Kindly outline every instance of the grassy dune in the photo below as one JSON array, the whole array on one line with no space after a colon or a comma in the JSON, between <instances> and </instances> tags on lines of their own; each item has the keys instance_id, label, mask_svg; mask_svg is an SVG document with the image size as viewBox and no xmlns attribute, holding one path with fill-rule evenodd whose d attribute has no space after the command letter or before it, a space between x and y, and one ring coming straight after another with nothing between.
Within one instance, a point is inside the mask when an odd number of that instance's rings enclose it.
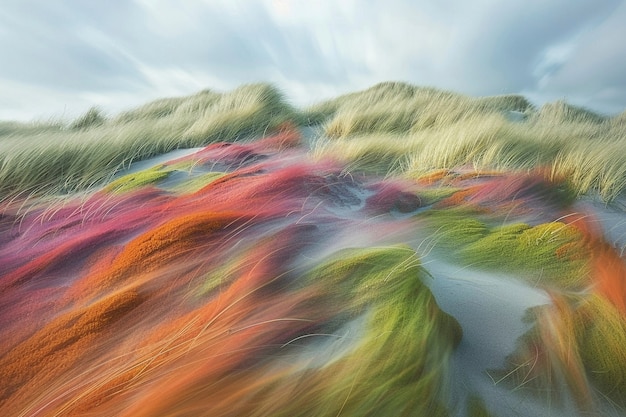
<instances>
[{"instance_id":1,"label":"grassy dune","mask_svg":"<svg viewBox=\"0 0 626 417\"><path fill-rule=\"evenodd\" d=\"M21 195L62 192L83 189L102 182L130 163L182 147L195 147L222 140L238 140L262 135L288 120L298 124L322 124L324 134L331 140L321 142L314 151L319 155L333 155L359 169L386 175L393 174L415 179L432 170L465 165L480 169L544 169L549 178L565 178L579 194L595 191L608 201L620 195L626 186L626 113L609 118L561 101L536 108L522 96L470 97L451 92L399 83L382 83L363 91L349 94L303 109L296 109L287 102L279 90L267 84L246 85L224 94L206 90L191 96L160 99L112 117L107 117L94 108L70 123L0 123L0 195L3 199Z\"/></svg>"},{"instance_id":2,"label":"grassy dune","mask_svg":"<svg viewBox=\"0 0 626 417\"><path fill-rule=\"evenodd\" d=\"M157 100L112 118L107 118L96 109L92 109L67 126L57 123L41 123L25 124L6 122L0 125L0 195L3 199L33 194L67 192L83 189L102 183L118 171L133 162L183 147L196 147L218 141L244 139L259 135L278 126L285 121L297 119L299 113L289 105L277 89L269 85L259 84L243 86L224 94L207 91L203 91L188 97Z\"/></svg>"},{"instance_id":3,"label":"grassy dune","mask_svg":"<svg viewBox=\"0 0 626 417\"><path fill-rule=\"evenodd\" d=\"M466 165L480 170L491 169L523 169L542 168L551 179L565 178L579 194L596 191L606 200L611 200L620 195L626 186L626 112L613 117L605 117L561 101L546 104L537 110L524 97L514 95L475 98L437 90L395 83L383 83L362 92L348 95L315 106L308 110L323 120L325 134L333 139L317 150L320 155L340 155L360 168L369 168L415 178L434 169L449 168Z\"/></svg>"}]
</instances>

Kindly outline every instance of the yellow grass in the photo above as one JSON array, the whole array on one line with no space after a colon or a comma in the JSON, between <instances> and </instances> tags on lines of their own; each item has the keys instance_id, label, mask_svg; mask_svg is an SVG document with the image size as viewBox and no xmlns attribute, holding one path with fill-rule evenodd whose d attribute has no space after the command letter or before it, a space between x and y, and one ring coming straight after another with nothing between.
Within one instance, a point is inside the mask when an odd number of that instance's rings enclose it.
<instances>
[{"instance_id":1,"label":"yellow grass","mask_svg":"<svg viewBox=\"0 0 626 417\"><path fill-rule=\"evenodd\" d=\"M88 188L104 182L132 162L183 147L195 147L218 141L232 141L262 136L280 123L290 120L301 124L320 123L325 137L318 141L313 151L318 157L329 156L345 161L348 170L360 170L381 175L400 175L414 179L432 170L469 165L481 169L504 169L525 170L542 167L555 178L565 178L578 193L596 192L608 201L620 196L626 187L626 112L612 117L606 117L561 101L547 104L536 110L523 96L472 97L428 87L419 87L404 83L390 82L378 84L364 91L347 94L302 110L290 107L279 90L268 84L245 85L227 93L205 90L191 96L159 99L109 119L96 109L92 109L71 123L49 122L0 122L0 200L37 193L53 194Z\"/></svg>"}]
</instances>

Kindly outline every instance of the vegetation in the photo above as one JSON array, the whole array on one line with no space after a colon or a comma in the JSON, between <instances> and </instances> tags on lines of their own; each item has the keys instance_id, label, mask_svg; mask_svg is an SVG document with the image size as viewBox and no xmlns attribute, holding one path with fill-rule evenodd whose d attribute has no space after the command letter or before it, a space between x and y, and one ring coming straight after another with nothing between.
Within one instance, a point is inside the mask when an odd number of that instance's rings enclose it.
<instances>
[{"instance_id":1,"label":"vegetation","mask_svg":"<svg viewBox=\"0 0 626 417\"><path fill-rule=\"evenodd\" d=\"M106 119L100 110L96 107L92 107L83 115L78 118L70 125L70 129L75 130L83 130L99 126L103 124Z\"/></svg>"},{"instance_id":2,"label":"vegetation","mask_svg":"<svg viewBox=\"0 0 626 417\"><path fill-rule=\"evenodd\" d=\"M443 386L451 352L460 341L462 332L457 322L439 308L423 280L426 273L414 251L406 246L381 248L349 249L336 254L331 260L320 265L307 277L311 286L323 285L324 291L330 291L328 310L349 304L354 315L367 314L366 337L344 358L328 365L322 370L323 378L328 384L324 390L304 389L301 397L280 416L309 415L304 403L317 404L319 415L421 415L446 416L445 393L437 387ZM308 399L321 394L322 402ZM391 349L396 352L392 361L388 354ZM373 389L366 381L377 381Z\"/></svg>"},{"instance_id":3,"label":"vegetation","mask_svg":"<svg viewBox=\"0 0 626 417\"><path fill-rule=\"evenodd\" d=\"M212 142L240 140L262 135L288 120L298 120L299 113L288 104L277 89L267 84L255 84L240 87L230 92L222 94L206 91L185 98L161 99L107 120L96 108L92 109L65 128L55 124L23 124L7 122L0 124L0 200L32 194L70 192L103 183L132 162L167 152L177 148L202 146Z\"/></svg>"},{"instance_id":4,"label":"vegetation","mask_svg":"<svg viewBox=\"0 0 626 417\"><path fill-rule=\"evenodd\" d=\"M492 373L499 380L519 389L523 388L537 397L555 404L562 404L564 400L563 392L554 387L567 387L572 393L578 408L585 411L581 415L594 414L593 410L597 404L609 400L613 407L622 411L617 415L622 415L626 402L626 353L623 348L626 341L626 322L623 315L608 300L596 294L586 294L582 297L580 293L575 296L553 296L552 303L536 307L529 311L528 321L533 325L520 339L516 350L509 359L510 369L497 370ZM538 354L536 346L542 346L545 350Z\"/></svg>"},{"instance_id":5,"label":"vegetation","mask_svg":"<svg viewBox=\"0 0 626 417\"><path fill-rule=\"evenodd\" d=\"M567 179L577 193L597 192L607 201L615 199L626 187L626 128L624 113L613 117L604 117L585 109L562 102L549 103L536 110L524 97L514 95L474 98L435 89L416 87L400 83L382 83L364 91L339 97L312 107L308 111L324 123L325 134L331 139L315 150L319 156L332 155L353 164L355 169L378 171L382 168L391 173L417 178L435 169L472 166L478 169L504 169L526 170L538 167L547 168L550 179Z\"/></svg>"},{"instance_id":6,"label":"vegetation","mask_svg":"<svg viewBox=\"0 0 626 417\"><path fill-rule=\"evenodd\" d=\"M34 194L68 192L103 183L132 162L183 147L201 146L218 141L237 141L261 136L288 120L298 125L322 124L325 138L314 145L314 153L320 157L331 156L347 163L348 169L384 175L396 175L416 179L436 169L470 166L480 169L526 170L542 166L550 179L566 179L578 194L597 192L607 202L622 194L626 186L626 112L613 117L606 117L561 101L547 104L538 109L522 96L514 95L475 98L447 91L396 82L387 82L300 110L289 105L279 90L268 84L245 85L227 93L205 90L187 97L160 99L108 119L95 107L67 125L58 122L40 123L0 122L0 200Z\"/></svg>"},{"instance_id":7,"label":"vegetation","mask_svg":"<svg viewBox=\"0 0 626 417\"><path fill-rule=\"evenodd\" d=\"M610 119L560 101L536 109L520 95L478 98L400 83L386 83L302 110L290 107L276 88L262 84L242 87L225 94L206 90L189 97L160 99L110 118L94 107L73 122L0 123L0 378L0 415L91 415L350 416L377 415L494 417L498 415L624 415L626 392L626 277L623 206L601 208L577 200L577 193L598 192L608 200L624 196L626 112ZM304 142L298 129L315 120L327 135ZM125 169L131 162L182 147L219 143L164 155Z\"/></svg>"},{"instance_id":8,"label":"vegetation","mask_svg":"<svg viewBox=\"0 0 626 417\"><path fill-rule=\"evenodd\" d=\"M105 191L118 192L124 192L136 189L149 184L157 182L168 177L171 171L172 170L161 170L161 166L156 166L156 167L131 174L126 175L108 184L104 189Z\"/></svg>"}]
</instances>

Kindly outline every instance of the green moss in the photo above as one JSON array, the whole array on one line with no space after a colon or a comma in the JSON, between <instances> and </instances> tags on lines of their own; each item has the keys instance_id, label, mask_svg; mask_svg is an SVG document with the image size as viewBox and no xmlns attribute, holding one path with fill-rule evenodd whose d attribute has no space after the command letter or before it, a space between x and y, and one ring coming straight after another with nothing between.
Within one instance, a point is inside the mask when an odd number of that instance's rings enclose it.
<instances>
[{"instance_id":1,"label":"green moss","mask_svg":"<svg viewBox=\"0 0 626 417\"><path fill-rule=\"evenodd\" d=\"M193 193L199 190L205 186L218 179L222 177L227 174L220 172L211 172L203 174L196 176L192 176L188 179L181 182L172 188L172 191L183 193Z\"/></svg>"},{"instance_id":2,"label":"green moss","mask_svg":"<svg viewBox=\"0 0 626 417\"><path fill-rule=\"evenodd\" d=\"M198 291L198 296L204 296L208 294L225 283L232 282L236 277L237 272L241 270L241 259L237 259L233 260L230 260L213 269L204 276L202 285L199 286Z\"/></svg>"},{"instance_id":3,"label":"green moss","mask_svg":"<svg viewBox=\"0 0 626 417\"><path fill-rule=\"evenodd\" d=\"M436 251L443 251L448 258L471 267L520 273L535 284L545 284L570 289L580 289L587 284L589 251L585 245L583 235L574 227L558 222L545 223L533 227L521 223L492 227L476 218L477 214L465 209L431 210L419 214L418 218L424 220L430 235L427 243L431 244Z\"/></svg>"},{"instance_id":4,"label":"green moss","mask_svg":"<svg viewBox=\"0 0 626 417\"><path fill-rule=\"evenodd\" d=\"M576 333L580 354L590 379L604 395L608 396L622 407L626 407L626 321L617 309L607 300L598 296L593 296L588 300L577 310Z\"/></svg>"},{"instance_id":5,"label":"green moss","mask_svg":"<svg viewBox=\"0 0 626 417\"><path fill-rule=\"evenodd\" d=\"M325 382L315 403L320 405L319 415L336 415L340 412L342 416L385 415L422 415L447 416L444 397L445 378L450 354L461 338L461 329L454 319L439 309L430 291L421 281L427 274L413 250L405 246L380 248L354 249L339 252L334 258L315 269L307 277L307 281L327 290L331 304L341 302L342 310L350 311L356 316L366 313L367 321L365 334L352 352L329 365L322 371ZM306 410L294 404L294 409L286 410L284 415L306 415ZM311 397L302 401L315 401Z\"/></svg>"},{"instance_id":6,"label":"green moss","mask_svg":"<svg viewBox=\"0 0 626 417\"><path fill-rule=\"evenodd\" d=\"M105 191L119 193L130 191L146 185L155 183L168 177L172 171L170 170L162 170L163 166L157 166L152 168L126 175L108 184L104 189Z\"/></svg>"},{"instance_id":7,"label":"green moss","mask_svg":"<svg viewBox=\"0 0 626 417\"><path fill-rule=\"evenodd\" d=\"M454 209L436 210L430 210L418 216L426 221L427 228L431 235L430 239L436 250L452 251L456 252L465 246L475 242L487 235L488 231L487 225L475 218L475 213L467 210L452 208Z\"/></svg>"},{"instance_id":8,"label":"green moss","mask_svg":"<svg viewBox=\"0 0 626 417\"><path fill-rule=\"evenodd\" d=\"M518 258L525 255L519 252L519 241L521 233L530 228L530 226L523 224L512 224L497 228L478 240L464 247L460 252L462 259L467 263L475 266L493 268L501 267L505 263L514 262L516 266L519 265Z\"/></svg>"},{"instance_id":9,"label":"green moss","mask_svg":"<svg viewBox=\"0 0 626 417\"><path fill-rule=\"evenodd\" d=\"M587 269L588 249L584 246L583 237L578 230L568 225L558 222L551 222L532 227L522 224L515 224L494 228L488 235L461 249L459 253L463 262L476 267L487 268L500 268L516 272L520 271L530 272L529 279L541 279L551 285L572 289L579 288L585 284L587 279Z\"/></svg>"},{"instance_id":10,"label":"green moss","mask_svg":"<svg viewBox=\"0 0 626 417\"><path fill-rule=\"evenodd\" d=\"M189 171L191 171L197 163L198 162L191 159L187 159L189 160L185 160L171 164L168 164L167 167L168 170Z\"/></svg>"},{"instance_id":11,"label":"green moss","mask_svg":"<svg viewBox=\"0 0 626 417\"><path fill-rule=\"evenodd\" d=\"M419 191L418 195L424 206L425 205L430 205L449 197L456 193L459 189L451 187L441 187L437 188L432 188L421 190Z\"/></svg>"}]
</instances>

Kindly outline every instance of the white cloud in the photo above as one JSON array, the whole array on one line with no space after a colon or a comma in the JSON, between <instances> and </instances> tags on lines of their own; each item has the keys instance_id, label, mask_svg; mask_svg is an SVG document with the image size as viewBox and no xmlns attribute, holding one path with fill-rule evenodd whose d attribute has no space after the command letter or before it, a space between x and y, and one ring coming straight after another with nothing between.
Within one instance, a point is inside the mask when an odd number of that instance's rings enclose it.
<instances>
[{"instance_id":1,"label":"white cloud","mask_svg":"<svg viewBox=\"0 0 626 417\"><path fill-rule=\"evenodd\" d=\"M581 34L579 42L559 68L549 78L542 89L546 94L566 96L571 100L580 104L598 108L609 113L622 112L626 106L626 45L622 39L626 39L626 2L622 2L619 8L609 17L593 28L589 28Z\"/></svg>"},{"instance_id":2,"label":"white cloud","mask_svg":"<svg viewBox=\"0 0 626 417\"><path fill-rule=\"evenodd\" d=\"M113 111L116 102L141 102L159 95L183 95L205 88L227 90L243 83L266 81L275 83L298 105L366 87L381 81L400 80L478 95L525 92L540 99L571 97L597 108L626 108L626 55L624 46L626 13L625 0L514 0L507 2L492 0L361 0L182 0L178 3L164 0L141 0L105 3L61 0L53 5L43 0L9 1L0 12L0 48L3 52L0 77L13 86L24 86L28 93L16 98L19 89L4 86L3 91L11 96L0 101L0 115L29 113L26 100L32 99L32 115L59 114L67 103L110 104ZM41 114L40 103L51 104L47 112Z\"/></svg>"}]
</instances>

